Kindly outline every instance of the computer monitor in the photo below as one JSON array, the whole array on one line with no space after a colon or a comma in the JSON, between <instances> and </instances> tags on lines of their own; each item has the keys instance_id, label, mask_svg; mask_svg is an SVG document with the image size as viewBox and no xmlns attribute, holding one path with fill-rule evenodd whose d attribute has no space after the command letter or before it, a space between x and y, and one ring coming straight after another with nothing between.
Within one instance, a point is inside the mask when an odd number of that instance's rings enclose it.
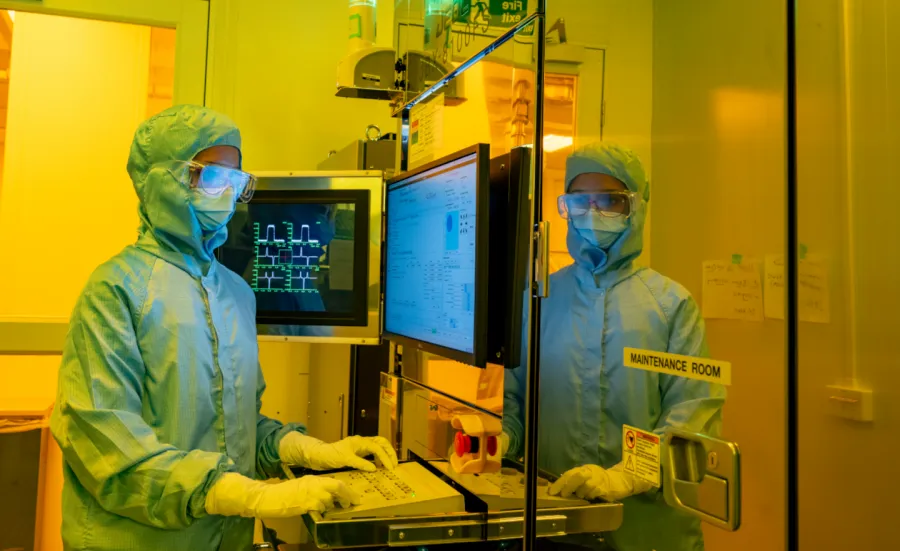
<instances>
[{"instance_id":1,"label":"computer monitor","mask_svg":"<svg viewBox=\"0 0 900 551\"><path fill-rule=\"evenodd\" d=\"M485 367L487 352L487 290L489 220L489 145L478 144L398 176L387 183L386 212L384 317L384 335L391 340L471 365Z\"/></svg>"},{"instance_id":2,"label":"computer monitor","mask_svg":"<svg viewBox=\"0 0 900 551\"><path fill-rule=\"evenodd\" d=\"M382 178L380 173L359 172L339 173L316 172L261 175L251 203L239 205L228 227L229 237L217 253L219 261L245 279L256 295L258 335L279 340L302 340L310 342L350 342L358 344L378 344L378 298L380 294L380 257Z\"/></svg>"}]
</instances>

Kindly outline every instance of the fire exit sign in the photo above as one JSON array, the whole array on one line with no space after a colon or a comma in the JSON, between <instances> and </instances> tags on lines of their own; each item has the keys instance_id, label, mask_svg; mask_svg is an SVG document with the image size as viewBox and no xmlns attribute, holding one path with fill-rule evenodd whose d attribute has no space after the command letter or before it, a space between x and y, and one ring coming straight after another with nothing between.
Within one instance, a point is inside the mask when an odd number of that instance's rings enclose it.
<instances>
[{"instance_id":1,"label":"fire exit sign","mask_svg":"<svg viewBox=\"0 0 900 551\"><path fill-rule=\"evenodd\" d=\"M493 27L513 27L527 17L527 0L490 0L489 6L490 24Z\"/></svg>"}]
</instances>

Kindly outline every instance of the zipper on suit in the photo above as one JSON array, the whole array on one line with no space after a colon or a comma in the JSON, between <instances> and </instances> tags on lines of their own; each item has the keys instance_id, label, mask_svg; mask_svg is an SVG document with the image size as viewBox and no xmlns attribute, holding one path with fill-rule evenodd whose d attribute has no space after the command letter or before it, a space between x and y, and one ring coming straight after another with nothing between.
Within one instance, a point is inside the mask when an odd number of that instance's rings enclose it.
<instances>
[{"instance_id":1,"label":"zipper on suit","mask_svg":"<svg viewBox=\"0 0 900 551\"><path fill-rule=\"evenodd\" d=\"M220 399L218 404L222 421L222 430L221 434L222 442L222 453L227 455L227 446L224 405L225 398L224 375L220 365L218 356L219 341L217 331L212 319L212 314L207 290L201 278L200 283L205 310L206 319L211 333L213 344L213 363L220 385Z\"/></svg>"}]
</instances>

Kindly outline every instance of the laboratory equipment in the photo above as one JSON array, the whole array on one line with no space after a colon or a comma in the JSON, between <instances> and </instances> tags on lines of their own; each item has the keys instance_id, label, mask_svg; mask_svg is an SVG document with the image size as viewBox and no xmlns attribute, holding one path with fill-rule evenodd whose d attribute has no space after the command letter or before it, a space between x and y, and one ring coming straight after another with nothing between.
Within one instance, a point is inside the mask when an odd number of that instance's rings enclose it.
<instances>
[{"instance_id":1,"label":"laboratory equipment","mask_svg":"<svg viewBox=\"0 0 900 551\"><path fill-rule=\"evenodd\" d=\"M451 465L456 473L478 473L499 472L501 463L499 454L498 436L502 431L501 421L494 416L474 414L455 415L451 421L451 426L457 430L454 439L454 449L450 457Z\"/></svg>"},{"instance_id":2,"label":"laboratory equipment","mask_svg":"<svg viewBox=\"0 0 900 551\"><path fill-rule=\"evenodd\" d=\"M355 470L323 475L342 481L361 496L361 504L345 509L337 508L325 513L324 517L331 520L452 513L465 511L465 501L463 495L431 473L423 466L414 462L401 463L393 472L380 467L376 472L366 472Z\"/></svg>"},{"instance_id":3,"label":"laboratory equipment","mask_svg":"<svg viewBox=\"0 0 900 551\"><path fill-rule=\"evenodd\" d=\"M349 0L349 24L348 53L339 61L337 79L338 86L337 96L371 99L390 99L391 90L395 89L395 65L396 54L392 48L375 45L377 28L376 21L377 2L373 0Z\"/></svg>"},{"instance_id":4,"label":"laboratory equipment","mask_svg":"<svg viewBox=\"0 0 900 551\"><path fill-rule=\"evenodd\" d=\"M379 343L380 247L382 200L382 173L373 171L278 173L261 173L252 203L239 205L228 227L228 241L216 251L219 261L245 279L255 293L257 305L256 320L260 339L375 344Z\"/></svg>"},{"instance_id":5,"label":"laboratory equipment","mask_svg":"<svg viewBox=\"0 0 900 551\"><path fill-rule=\"evenodd\" d=\"M386 199L384 335L393 341L475 366L484 367L487 354L487 309L489 173L489 145L479 144L439 159L388 181Z\"/></svg>"},{"instance_id":6,"label":"laboratory equipment","mask_svg":"<svg viewBox=\"0 0 900 551\"><path fill-rule=\"evenodd\" d=\"M503 467L499 472L485 473L460 474L454 470L451 464L443 462L435 462L431 465L486 503L489 510L494 511L521 509L524 505L525 495L524 474L512 467ZM576 498L565 498L549 495L550 480L539 476L538 481L537 500L538 508L577 507L589 505L588 501Z\"/></svg>"},{"instance_id":7,"label":"laboratory equipment","mask_svg":"<svg viewBox=\"0 0 900 551\"><path fill-rule=\"evenodd\" d=\"M452 70L453 66L438 60L434 60L427 52L415 51L405 52L400 58L392 48L374 46L370 48L352 51L340 60L338 67L338 82L336 96L350 98L385 100L392 100L406 92L411 97L427 88L429 84L439 79ZM462 89L459 82L453 82L448 85L447 98L452 105L464 101L456 91Z\"/></svg>"},{"instance_id":8,"label":"laboratory equipment","mask_svg":"<svg viewBox=\"0 0 900 551\"><path fill-rule=\"evenodd\" d=\"M338 151L334 151L324 160L317 165L318 170L380 170L392 175L396 165L396 134L392 133L382 135L380 129L375 125L369 125L366 130L366 139L355 140Z\"/></svg>"},{"instance_id":9,"label":"laboratory equipment","mask_svg":"<svg viewBox=\"0 0 900 551\"><path fill-rule=\"evenodd\" d=\"M348 471L323 475L341 479L362 495L362 504L346 509L337 508L324 514L313 511L302 517L313 543L321 549L382 545L399 546L518 539L522 537L524 496L520 473L500 472L482 479L482 475L445 475L453 470L444 462L423 463L402 463L392 474L380 470L373 473ZM557 536L569 533L593 533L615 530L622 524L622 503L588 503L582 500L555 498L546 494L549 483L542 481L538 492L539 508L536 527L539 536ZM477 511L466 512L467 498L475 504L482 499Z\"/></svg>"},{"instance_id":10,"label":"laboratory equipment","mask_svg":"<svg viewBox=\"0 0 900 551\"><path fill-rule=\"evenodd\" d=\"M354 489L363 494L361 508L334 511L326 514L312 512L302 517L312 543L322 549L370 546L405 546L428 545L437 542L450 543L518 539L522 537L525 500L521 491L522 475L504 471L495 474L505 476L482 479L473 475L452 478L445 473L452 471L447 460L430 461L409 450L408 457L415 459L416 463L402 463L394 473L400 482L378 478L383 490L364 491L372 485L362 473L348 471L326 475L343 477ZM538 491L541 507L538 513L536 530L541 537L567 534L604 532L617 529L622 524L623 508L621 503L594 502L588 503L578 500L563 500L546 496L547 483L542 481L543 491ZM408 381L399 381L384 373L380 395L379 432L383 435L395 434L400 426L392 426L392 419L403 418L403 442L421 441L416 449L426 451L429 442L423 433L406 432L408 418L422 418L423 411L430 411L426 403L419 407L410 395ZM434 480L441 489L447 485L460 494L453 506L419 501L415 507L409 507L398 495L409 493L403 484L421 496L422 487L431 488ZM288 477L310 474L305 469L284 468ZM441 449L445 455L451 442L448 438ZM406 476L405 470L415 470L416 474ZM434 493L426 491L426 498L435 498Z\"/></svg>"},{"instance_id":11,"label":"laboratory equipment","mask_svg":"<svg viewBox=\"0 0 900 551\"><path fill-rule=\"evenodd\" d=\"M410 51L377 45L376 0L349 0L349 33L348 52L338 63L336 95L340 97L386 100L402 99L404 92L414 95L422 91L453 69L452 65L433 58L427 51ZM456 97L457 83L453 82L450 97Z\"/></svg>"}]
</instances>

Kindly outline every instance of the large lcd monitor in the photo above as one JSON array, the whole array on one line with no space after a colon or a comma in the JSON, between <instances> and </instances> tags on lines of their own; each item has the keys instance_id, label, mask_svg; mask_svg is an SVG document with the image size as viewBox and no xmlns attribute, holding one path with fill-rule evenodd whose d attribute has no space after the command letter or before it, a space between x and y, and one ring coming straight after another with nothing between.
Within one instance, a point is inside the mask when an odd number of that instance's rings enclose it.
<instances>
[{"instance_id":1,"label":"large lcd monitor","mask_svg":"<svg viewBox=\"0 0 900 551\"><path fill-rule=\"evenodd\" d=\"M258 335L279 340L375 344L379 343L378 302L380 291L380 262L382 178L379 172L317 173L260 175L257 190L249 204L239 204L231 223L227 242L216 252L221 263L245 279L255 294Z\"/></svg>"},{"instance_id":2,"label":"large lcd monitor","mask_svg":"<svg viewBox=\"0 0 900 551\"><path fill-rule=\"evenodd\" d=\"M388 181L386 193L386 231L385 246L384 336L394 341L471 365L485 367L487 352L489 197L489 145L479 144L432 162Z\"/></svg>"}]
</instances>

